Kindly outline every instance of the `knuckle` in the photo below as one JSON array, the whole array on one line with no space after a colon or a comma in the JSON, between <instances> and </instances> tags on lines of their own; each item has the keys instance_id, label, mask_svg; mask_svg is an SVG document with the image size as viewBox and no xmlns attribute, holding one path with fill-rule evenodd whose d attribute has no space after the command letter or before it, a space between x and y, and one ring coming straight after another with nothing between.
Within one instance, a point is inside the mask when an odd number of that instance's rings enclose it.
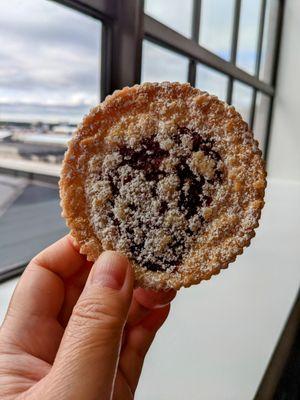
<instances>
[{"instance_id":1,"label":"knuckle","mask_svg":"<svg viewBox=\"0 0 300 400\"><path fill-rule=\"evenodd\" d=\"M87 326L104 326L111 329L120 329L123 325L124 322L120 308L115 305L111 305L106 301L102 301L98 297L97 299L89 297L90 298L85 298L78 301L73 310L73 316L72 314L73 323L82 327Z\"/></svg>"}]
</instances>

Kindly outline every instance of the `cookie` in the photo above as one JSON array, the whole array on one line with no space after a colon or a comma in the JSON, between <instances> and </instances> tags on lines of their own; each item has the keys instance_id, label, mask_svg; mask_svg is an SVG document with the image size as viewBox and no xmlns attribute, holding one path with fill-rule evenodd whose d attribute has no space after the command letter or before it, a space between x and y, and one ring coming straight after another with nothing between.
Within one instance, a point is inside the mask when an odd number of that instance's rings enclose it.
<instances>
[{"instance_id":1,"label":"cookie","mask_svg":"<svg viewBox=\"0 0 300 400\"><path fill-rule=\"evenodd\" d=\"M156 290L179 289L206 280L228 266L249 244L260 217L266 183L266 173L260 151L251 131L235 109L213 96L185 84L163 82L138 85L115 92L86 116L70 142L63 164L60 182L61 205L66 222L82 253L91 261L95 261L103 250L112 249L125 253L133 264L136 285Z\"/></svg>"}]
</instances>

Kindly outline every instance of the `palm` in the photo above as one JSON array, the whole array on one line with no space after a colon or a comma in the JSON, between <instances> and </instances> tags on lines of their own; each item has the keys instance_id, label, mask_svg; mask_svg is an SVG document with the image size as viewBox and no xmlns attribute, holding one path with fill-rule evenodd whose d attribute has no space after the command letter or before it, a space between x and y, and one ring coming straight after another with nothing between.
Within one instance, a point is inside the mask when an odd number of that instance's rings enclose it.
<instances>
[{"instance_id":1,"label":"palm","mask_svg":"<svg viewBox=\"0 0 300 400\"><path fill-rule=\"evenodd\" d=\"M4 399L15 398L19 395L32 393L43 384L43 379L50 371L71 313L83 288L92 265L77 254L80 259L77 265L73 263L72 268L66 270L56 265L53 269L37 258L27 269L22 281L35 273L36 285L30 288L31 292L27 304L21 304L23 315L20 319L18 307L11 307L1 331L0 352L0 397ZM174 296L175 292L163 293L148 292L138 288L134 294L124 334L125 338L121 352L115 384L114 398L133 399L133 394L137 385L144 357L152 341L156 331L167 317L168 307L154 309L157 304L167 304ZM137 359L137 368L131 368L131 361ZM9 326L14 326L13 331Z\"/></svg>"}]
</instances>

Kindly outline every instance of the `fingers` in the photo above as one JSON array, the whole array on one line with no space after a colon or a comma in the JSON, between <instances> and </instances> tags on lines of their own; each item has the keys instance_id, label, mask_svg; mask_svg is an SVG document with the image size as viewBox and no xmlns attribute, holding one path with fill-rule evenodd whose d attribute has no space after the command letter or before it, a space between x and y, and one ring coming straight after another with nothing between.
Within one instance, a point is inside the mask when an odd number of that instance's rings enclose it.
<instances>
[{"instance_id":1,"label":"fingers","mask_svg":"<svg viewBox=\"0 0 300 400\"><path fill-rule=\"evenodd\" d=\"M126 342L121 354L119 364L122 372L133 393L135 392L142 368L145 356L158 330L162 325L169 314L170 306L169 304L161 308L152 310L149 314L141 323L130 329L127 333ZM120 398L117 395L116 398Z\"/></svg>"},{"instance_id":2,"label":"fingers","mask_svg":"<svg viewBox=\"0 0 300 400\"><path fill-rule=\"evenodd\" d=\"M64 301L58 316L58 320L61 325L65 328L66 327L75 305L84 287L89 274L91 269L89 266L85 266L79 270L76 274L65 280L64 284L65 288Z\"/></svg>"},{"instance_id":3,"label":"fingers","mask_svg":"<svg viewBox=\"0 0 300 400\"><path fill-rule=\"evenodd\" d=\"M86 261L86 257L80 254L73 241L70 235L66 235L33 258L32 263L33 263L51 271L59 276L63 279L68 278L76 273L83 265L90 264Z\"/></svg>"},{"instance_id":4,"label":"fingers","mask_svg":"<svg viewBox=\"0 0 300 400\"><path fill-rule=\"evenodd\" d=\"M127 324L130 327L140 322L144 317L150 313L150 311L156 308L160 308L166 305L172 301L175 297L177 292L175 290L171 290L158 292L141 288L135 289L133 298L128 317Z\"/></svg>"},{"instance_id":5,"label":"fingers","mask_svg":"<svg viewBox=\"0 0 300 400\"><path fill-rule=\"evenodd\" d=\"M159 308L167 304L172 301L175 297L177 292L174 290L162 291L158 292L156 291L148 290L141 288L137 288L134 293L134 297L140 304L149 309Z\"/></svg>"},{"instance_id":6,"label":"fingers","mask_svg":"<svg viewBox=\"0 0 300 400\"><path fill-rule=\"evenodd\" d=\"M37 255L29 264L25 270L13 294L3 326L3 331L7 336L11 343L16 343L24 349L34 355L50 362L52 362L62 336L63 330L56 320L58 315L61 311L65 298L64 279L68 279L86 264L85 258L78 253L68 235L61 239ZM33 338L38 338L38 340L33 340Z\"/></svg>"},{"instance_id":7,"label":"fingers","mask_svg":"<svg viewBox=\"0 0 300 400\"><path fill-rule=\"evenodd\" d=\"M61 307L64 296L64 290L63 281L55 274L50 271L39 266L31 262L25 270L12 296L8 310L7 316L8 320L12 316L21 323L26 323L31 317L43 317L47 318L56 317Z\"/></svg>"},{"instance_id":8,"label":"fingers","mask_svg":"<svg viewBox=\"0 0 300 400\"><path fill-rule=\"evenodd\" d=\"M86 262L84 257L79 254L73 245L69 236L66 236L61 239L37 255L29 264L25 270L15 290L8 309L5 325L13 321L16 329L24 331L26 327L32 324L33 318L56 318L62 306L64 299L64 288L63 279L75 274Z\"/></svg>"},{"instance_id":9,"label":"fingers","mask_svg":"<svg viewBox=\"0 0 300 400\"><path fill-rule=\"evenodd\" d=\"M93 267L90 274L85 287L74 308L61 343L52 371L52 379L56 382L52 398L60 398L69 399L80 398L89 399L100 398L105 400L110 398L114 381L118 360L122 335L132 297L133 283L133 276L131 268L125 256L118 253L109 251L102 254Z\"/></svg>"},{"instance_id":10,"label":"fingers","mask_svg":"<svg viewBox=\"0 0 300 400\"><path fill-rule=\"evenodd\" d=\"M164 322L168 315L170 307L169 303L175 298L177 292L173 290L158 292L139 288L134 291L134 294L127 321L126 327L126 336L121 355L119 364L121 369L122 375L116 382L114 399L119 399L123 398L119 392L122 391L122 393L128 389L124 382L130 386L130 391L134 393L140 376L145 356L154 338L157 331ZM123 399L131 397L128 396Z\"/></svg>"},{"instance_id":11,"label":"fingers","mask_svg":"<svg viewBox=\"0 0 300 400\"><path fill-rule=\"evenodd\" d=\"M63 333L63 328L56 322L56 317L61 307L64 296L64 290L63 283L59 277L50 271L33 264L30 264L23 275L12 297L2 329L2 337L10 344L50 363L53 361Z\"/></svg>"},{"instance_id":12,"label":"fingers","mask_svg":"<svg viewBox=\"0 0 300 400\"><path fill-rule=\"evenodd\" d=\"M37 255L29 264L25 270L16 288L9 307L8 315L14 315L16 320L23 323L27 322L31 316L56 317L60 310L64 297L63 279L75 274L86 261L84 257L77 252L69 236L66 236L61 239Z\"/></svg>"}]
</instances>

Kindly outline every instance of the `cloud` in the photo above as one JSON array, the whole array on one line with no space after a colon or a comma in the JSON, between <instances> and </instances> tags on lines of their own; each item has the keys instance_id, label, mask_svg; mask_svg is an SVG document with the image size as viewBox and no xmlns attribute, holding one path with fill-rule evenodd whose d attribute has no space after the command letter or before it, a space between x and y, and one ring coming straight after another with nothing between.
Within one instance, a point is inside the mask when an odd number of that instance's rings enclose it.
<instances>
[{"instance_id":1,"label":"cloud","mask_svg":"<svg viewBox=\"0 0 300 400\"><path fill-rule=\"evenodd\" d=\"M188 59L171 51L146 40L145 39L143 44L142 71L141 78L142 82L147 81L154 81L158 82L163 81L173 81L186 82L188 75Z\"/></svg>"},{"instance_id":2,"label":"cloud","mask_svg":"<svg viewBox=\"0 0 300 400\"><path fill-rule=\"evenodd\" d=\"M198 64L196 74L196 87L213 94L219 97L221 100L226 101L227 96L228 78L227 76L204 65Z\"/></svg>"},{"instance_id":3,"label":"cloud","mask_svg":"<svg viewBox=\"0 0 300 400\"><path fill-rule=\"evenodd\" d=\"M0 36L6 38L1 42L0 53L0 118L5 113L4 106L18 104L47 105L63 104L67 106L76 105L92 105L99 101L100 62L101 23L89 17L51 1L22 0L11 0L1 4L0 23Z\"/></svg>"},{"instance_id":4,"label":"cloud","mask_svg":"<svg viewBox=\"0 0 300 400\"><path fill-rule=\"evenodd\" d=\"M100 85L100 68L101 22L52 1L44 0L11 0L2 2L0 17L0 35L3 39L0 48L0 119L6 118L8 114L13 116L13 106L21 113L23 108L24 115L35 107L40 113L44 108L53 111L58 108L67 110L91 107L99 101ZM235 0L202 0L202 21L200 25L200 38L201 43L225 58L229 56L229 44L232 31L231 27ZM143 42L142 81L155 81L170 80L183 82L187 80L189 59L147 41ZM183 8L181 0L145 0L145 11L170 27L189 37L191 32L192 10L192 0L186 0ZM239 42L238 60L240 65L247 69L253 66L256 42L257 19L260 0L244 0L242 4L241 27L242 31ZM210 69L199 66L196 85L223 98L226 84L225 79ZM244 92L240 91L242 97L248 98ZM82 117L78 110L78 120Z\"/></svg>"},{"instance_id":5,"label":"cloud","mask_svg":"<svg viewBox=\"0 0 300 400\"><path fill-rule=\"evenodd\" d=\"M244 0L242 3L240 19L240 26L238 42L237 53L237 65L241 68L252 74L255 72L256 56L256 52L259 29L259 24L261 5L261 0Z\"/></svg>"},{"instance_id":6,"label":"cloud","mask_svg":"<svg viewBox=\"0 0 300 400\"><path fill-rule=\"evenodd\" d=\"M74 48L75 50L79 48L85 53L94 53L95 45L99 38L101 24L94 19L53 1L43 0L11 0L1 4L1 14L0 18L1 22L0 28L3 32L7 32L7 37L12 40L15 39L22 39L29 46L31 45L36 48L48 43L60 47L65 46Z\"/></svg>"},{"instance_id":7,"label":"cloud","mask_svg":"<svg viewBox=\"0 0 300 400\"><path fill-rule=\"evenodd\" d=\"M151 16L156 19L182 34L188 37L191 37L192 15L193 4L193 0L185 0L183 5L182 0L145 0L145 12Z\"/></svg>"},{"instance_id":8,"label":"cloud","mask_svg":"<svg viewBox=\"0 0 300 400\"><path fill-rule=\"evenodd\" d=\"M201 20L199 36L199 41L202 46L222 57L229 61L231 48L231 41L233 29L233 21L235 0L203 0L201 3Z\"/></svg>"}]
</instances>

